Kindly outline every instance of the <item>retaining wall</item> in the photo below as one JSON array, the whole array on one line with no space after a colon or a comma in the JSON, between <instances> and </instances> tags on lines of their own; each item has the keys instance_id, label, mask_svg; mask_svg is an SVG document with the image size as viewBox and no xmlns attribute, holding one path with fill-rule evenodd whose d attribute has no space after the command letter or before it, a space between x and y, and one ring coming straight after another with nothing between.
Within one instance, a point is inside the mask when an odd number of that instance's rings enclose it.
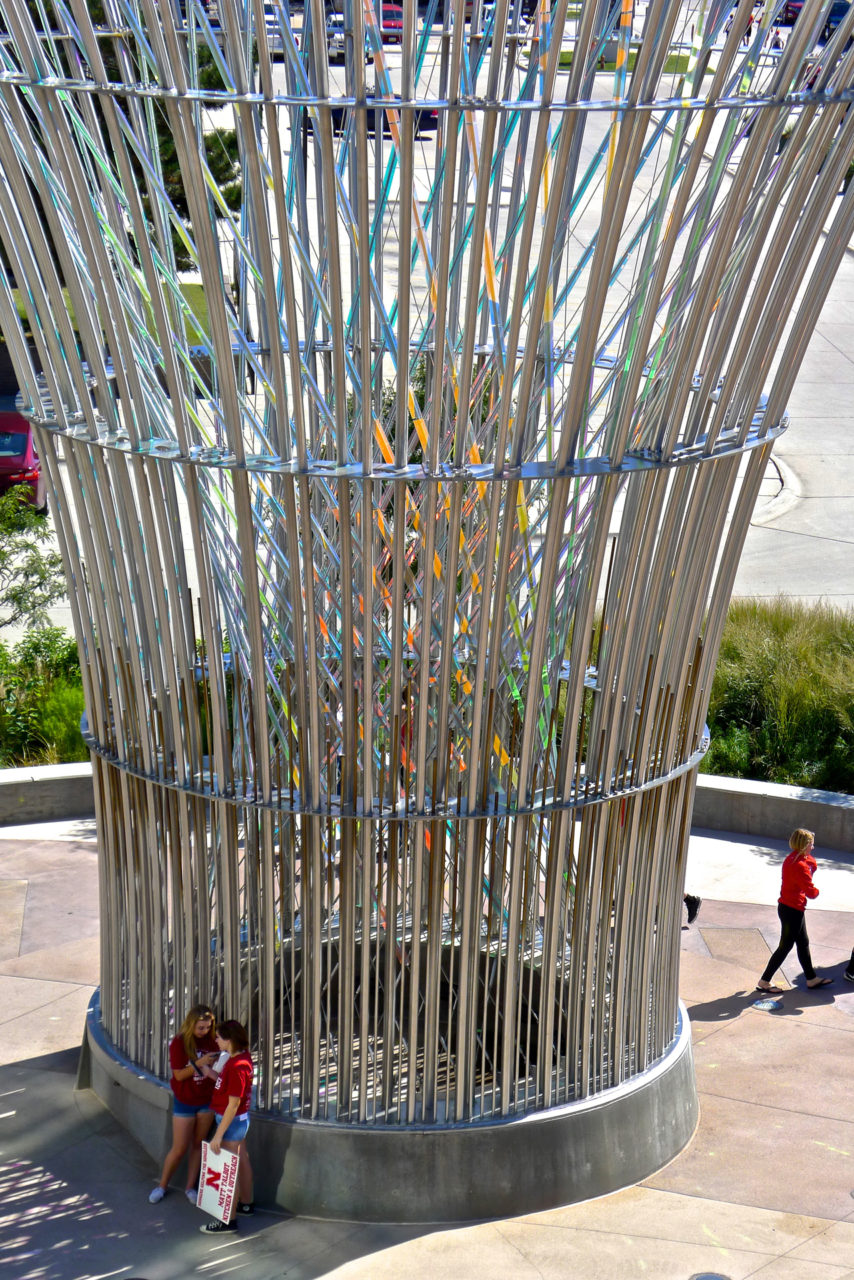
<instances>
[{"instance_id":1,"label":"retaining wall","mask_svg":"<svg viewBox=\"0 0 854 1280\"><path fill-rule=\"evenodd\" d=\"M88 763L75 763L54 766L28 767L0 770L0 826L22 824L61 819L93 816L95 812L92 766Z\"/></svg>"},{"instance_id":2,"label":"retaining wall","mask_svg":"<svg viewBox=\"0 0 854 1280\"><path fill-rule=\"evenodd\" d=\"M803 827L815 832L817 846L849 853L854 852L854 796L806 788L703 775L698 780L691 826L785 840L794 828Z\"/></svg>"}]
</instances>

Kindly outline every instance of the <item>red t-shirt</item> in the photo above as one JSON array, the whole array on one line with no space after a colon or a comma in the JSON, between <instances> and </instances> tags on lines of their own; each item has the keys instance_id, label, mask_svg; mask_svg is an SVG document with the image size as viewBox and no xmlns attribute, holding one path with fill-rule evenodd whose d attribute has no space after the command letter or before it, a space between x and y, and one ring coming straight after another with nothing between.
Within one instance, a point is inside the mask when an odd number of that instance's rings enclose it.
<instances>
[{"instance_id":1,"label":"red t-shirt","mask_svg":"<svg viewBox=\"0 0 854 1280\"><path fill-rule=\"evenodd\" d=\"M178 1081L172 1073L170 1082L172 1090L176 1098L183 1103L190 1106L210 1105L215 1081L195 1072L192 1077ZM183 1039L179 1034L170 1041L169 1052L170 1067L173 1073L187 1066L191 1061L187 1054ZM210 1052L217 1052L217 1043L211 1035L200 1041L196 1041L197 1049L196 1058Z\"/></svg>"},{"instance_id":2,"label":"red t-shirt","mask_svg":"<svg viewBox=\"0 0 854 1280\"><path fill-rule=\"evenodd\" d=\"M212 1110L221 1117L227 1109L229 1098L239 1096L241 1100L236 1115L246 1114L250 1110L251 1095L254 1067L249 1053L244 1051L229 1059L215 1084L212 1102Z\"/></svg>"},{"instance_id":3,"label":"red t-shirt","mask_svg":"<svg viewBox=\"0 0 854 1280\"><path fill-rule=\"evenodd\" d=\"M812 876L817 866L816 860L809 854L793 851L788 855L783 864L781 893L778 902L791 908L802 911L805 909L807 898L814 899L819 895L819 890L813 885Z\"/></svg>"}]
</instances>

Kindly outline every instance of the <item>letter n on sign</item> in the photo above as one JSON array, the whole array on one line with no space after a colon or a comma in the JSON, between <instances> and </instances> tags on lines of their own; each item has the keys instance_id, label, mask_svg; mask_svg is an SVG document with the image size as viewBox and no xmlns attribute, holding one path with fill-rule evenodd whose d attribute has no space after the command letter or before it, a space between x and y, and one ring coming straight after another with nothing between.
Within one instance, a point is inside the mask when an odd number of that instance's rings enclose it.
<instances>
[{"instance_id":1,"label":"letter n on sign","mask_svg":"<svg viewBox=\"0 0 854 1280\"><path fill-rule=\"evenodd\" d=\"M230 1220L237 1180L238 1155L222 1150L218 1156L212 1152L208 1143L202 1142L202 1158L197 1207L210 1215L224 1222Z\"/></svg>"}]
</instances>

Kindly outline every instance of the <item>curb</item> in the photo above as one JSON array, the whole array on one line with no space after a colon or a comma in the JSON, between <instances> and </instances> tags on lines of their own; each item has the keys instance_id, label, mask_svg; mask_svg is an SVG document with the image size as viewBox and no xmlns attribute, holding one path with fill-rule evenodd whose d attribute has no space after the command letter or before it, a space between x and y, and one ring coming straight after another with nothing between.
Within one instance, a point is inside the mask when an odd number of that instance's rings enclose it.
<instances>
[{"instance_id":1,"label":"curb","mask_svg":"<svg viewBox=\"0 0 854 1280\"><path fill-rule=\"evenodd\" d=\"M73 763L53 766L36 766L0 770L0 826L63 819L95 816L95 806L92 767L90 763Z\"/></svg>"},{"instance_id":2,"label":"curb","mask_svg":"<svg viewBox=\"0 0 854 1280\"><path fill-rule=\"evenodd\" d=\"M699 775L692 817L692 826L785 840L796 827L804 827L815 831L817 846L854 854L854 796L814 789L704 775Z\"/></svg>"},{"instance_id":3,"label":"curb","mask_svg":"<svg viewBox=\"0 0 854 1280\"><path fill-rule=\"evenodd\" d=\"M766 526L777 520L797 506L803 497L803 491L799 477L789 464L777 454L773 454L769 462L775 468L780 484L780 491L772 498L766 501L757 500L750 522L752 526Z\"/></svg>"}]
</instances>

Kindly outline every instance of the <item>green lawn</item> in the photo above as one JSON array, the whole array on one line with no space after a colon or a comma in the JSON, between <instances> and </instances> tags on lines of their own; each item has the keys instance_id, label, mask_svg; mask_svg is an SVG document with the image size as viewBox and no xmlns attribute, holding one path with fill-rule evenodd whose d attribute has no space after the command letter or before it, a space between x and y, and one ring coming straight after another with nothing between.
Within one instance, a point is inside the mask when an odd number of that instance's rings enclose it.
<instances>
[{"instance_id":1,"label":"green lawn","mask_svg":"<svg viewBox=\"0 0 854 1280\"><path fill-rule=\"evenodd\" d=\"M664 68L664 74L686 74L689 64L689 54L668 54ZM561 52L559 64L562 69L571 67L573 59L573 51L569 50ZM628 71L633 70L637 59L637 50L631 50L628 59ZM599 69L606 72L615 70L616 64L612 61L607 61ZM710 74L708 67L705 74Z\"/></svg>"},{"instance_id":2,"label":"green lawn","mask_svg":"<svg viewBox=\"0 0 854 1280\"><path fill-rule=\"evenodd\" d=\"M188 338L190 345L197 345L210 331L209 313L204 288L200 283L181 283L181 292L197 322L195 328L188 319ZM15 290L13 294L17 310L26 332L29 332L29 324L24 301L19 291ZM67 290L63 290L63 295L72 325L76 329L74 310Z\"/></svg>"},{"instance_id":3,"label":"green lawn","mask_svg":"<svg viewBox=\"0 0 854 1280\"><path fill-rule=\"evenodd\" d=\"M192 335L190 323L188 323L188 335L191 345L195 344L210 333L209 313L204 288L201 284L181 284L181 291L187 303L197 320L199 332L197 336Z\"/></svg>"}]
</instances>

